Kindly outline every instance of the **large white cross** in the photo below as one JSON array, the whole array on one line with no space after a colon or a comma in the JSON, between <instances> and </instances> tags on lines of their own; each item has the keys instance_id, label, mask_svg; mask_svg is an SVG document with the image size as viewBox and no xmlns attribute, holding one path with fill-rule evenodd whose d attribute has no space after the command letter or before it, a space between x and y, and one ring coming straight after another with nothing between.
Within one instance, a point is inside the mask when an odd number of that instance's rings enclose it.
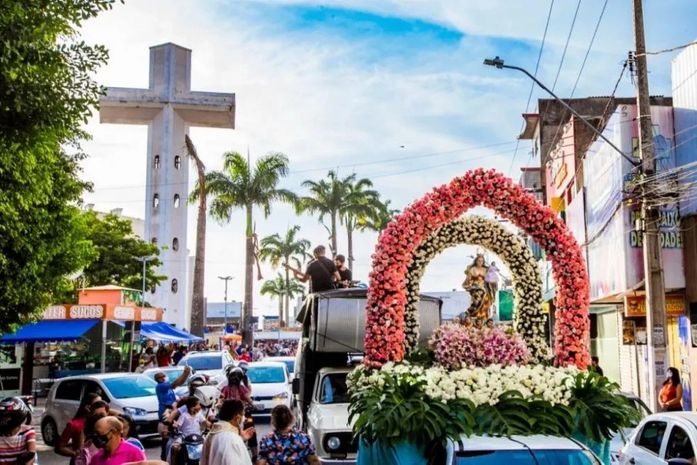
<instances>
[{"instance_id":1,"label":"large white cross","mask_svg":"<svg viewBox=\"0 0 697 465\"><path fill-rule=\"evenodd\" d=\"M187 200L189 192L188 179L189 166L183 138L191 126L234 128L235 112L235 95L228 93L191 92L191 50L171 43L150 47L149 89L135 89L111 87L100 101L100 122L119 124L148 124L148 144L145 213L145 240L156 241L162 249L160 258L163 264L159 271L168 278L146 299L152 304L166 309L165 320L182 328L189 328L190 303L187 240Z\"/></svg>"}]
</instances>

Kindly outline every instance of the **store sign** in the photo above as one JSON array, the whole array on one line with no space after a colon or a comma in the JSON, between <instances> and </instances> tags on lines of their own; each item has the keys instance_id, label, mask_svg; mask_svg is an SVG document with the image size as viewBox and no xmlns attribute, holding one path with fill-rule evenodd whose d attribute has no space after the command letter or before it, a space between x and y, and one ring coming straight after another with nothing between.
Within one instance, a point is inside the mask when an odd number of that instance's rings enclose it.
<instances>
[{"instance_id":1,"label":"store sign","mask_svg":"<svg viewBox=\"0 0 697 465\"><path fill-rule=\"evenodd\" d=\"M135 320L135 307L119 306L115 306L113 312L113 316L115 320Z\"/></svg>"},{"instance_id":2,"label":"store sign","mask_svg":"<svg viewBox=\"0 0 697 465\"><path fill-rule=\"evenodd\" d=\"M157 310L153 308L154 309L146 308L142 308L141 311L141 321L157 321Z\"/></svg>"},{"instance_id":3,"label":"store sign","mask_svg":"<svg viewBox=\"0 0 697 465\"><path fill-rule=\"evenodd\" d=\"M21 368L11 368L9 369L0 369L0 386L2 387L2 391L18 391L20 388L20 380Z\"/></svg>"},{"instance_id":4,"label":"store sign","mask_svg":"<svg viewBox=\"0 0 697 465\"><path fill-rule=\"evenodd\" d=\"M104 315L104 311L101 305L75 305L70 308L69 315L70 313L70 319L101 319Z\"/></svg>"},{"instance_id":5,"label":"store sign","mask_svg":"<svg viewBox=\"0 0 697 465\"><path fill-rule=\"evenodd\" d=\"M58 305L54 305L49 307L45 310L43 315L43 319L47 320L62 319L66 319L67 311L65 306Z\"/></svg>"},{"instance_id":6,"label":"store sign","mask_svg":"<svg viewBox=\"0 0 697 465\"><path fill-rule=\"evenodd\" d=\"M646 295L640 295L638 296L625 296L625 317L646 317ZM684 296L680 294L667 294L665 297L665 301L666 315L671 317L684 315L686 309Z\"/></svg>"}]
</instances>

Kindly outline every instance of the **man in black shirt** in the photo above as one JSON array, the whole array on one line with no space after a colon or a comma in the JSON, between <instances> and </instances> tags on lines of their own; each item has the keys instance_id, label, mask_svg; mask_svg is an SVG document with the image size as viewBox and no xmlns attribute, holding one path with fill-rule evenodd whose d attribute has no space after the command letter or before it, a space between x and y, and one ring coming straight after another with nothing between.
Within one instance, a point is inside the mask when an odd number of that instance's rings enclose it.
<instances>
[{"instance_id":1,"label":"man in black shirt","mask_svg":"<svg viewBox=\"0 0 697 465\"><path fill-rule=\"evenodd\" d=\"M334 262L340 276L338 287L343 288L347 288L352 287L352 272L345 264L345 256L340 254L339 254L334 257Z\"/></svg>"},{"instance_id":2,"label":"man in black shirt","mask_svg":"<svg viewBox=\"0 0 697 465\"><path fill-rule=\"evenodd\" d=\"M325 256L326 252L325 247L320 245L315 248L313 252L315 259L310 262L307 267L305 273L293 268L286 264L284 265L293 272L296 278L303 282L310 280L310 293L330 290L335 288L335 283L341 279L339 274L333 261Z\"/></svg>"}]
</instances>

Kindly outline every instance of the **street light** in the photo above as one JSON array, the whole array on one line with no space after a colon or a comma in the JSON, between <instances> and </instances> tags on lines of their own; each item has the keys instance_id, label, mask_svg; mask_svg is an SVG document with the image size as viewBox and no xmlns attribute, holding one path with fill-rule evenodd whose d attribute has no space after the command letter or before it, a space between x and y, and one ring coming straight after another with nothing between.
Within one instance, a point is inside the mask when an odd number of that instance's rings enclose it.
<instances>
[{"instance_id":1,"label":"street light","mask_svg":"<svg viewBox=\"0 0 697 465\"><path fill-rule=\"evenodd\" d=\"M228 316L227 308L228 286L228 281L229 281L235 278L231 276L218 276L218 278L225 281L224 307L224 321L223 336L226 332L227 328L227 314Z\"/></svg>"},{"instance_id":2,"label":"street light","mask_svg":"<svg viewBox=\"0 0 697 465\"><path fill-rule=\"evenodd\" d=\"M135 259L143 263L142 280L142 289L141 304L141 308L145 307L146 279L147 263L157 259L157 256L150 255L152 256L144 256L138 257ZM129 355L128 362L129 372L131 367L132 361L133 350L135 331L135 321L133 321L131 328L129 346Z\"/></svg>"},{"instance_id":3,"label":"street light","mask_svg":"<svg viewBox=\"0 0 697 465\"><path fill-rule=\"evenodd\" d=\"M551 95L552 97L580 120L595 134L607 143L634 167L640 166L638 162L629 157L612 142L607 138L592 124L588 121L563 100L561 99L529 72L523 68L504 64L504 60L497 56L493 59L485 59L483 63L485 65L492 66L498 69L506 68L520 71L527 75L531 79L541 88Z\"/></svg>"}]
</instances>

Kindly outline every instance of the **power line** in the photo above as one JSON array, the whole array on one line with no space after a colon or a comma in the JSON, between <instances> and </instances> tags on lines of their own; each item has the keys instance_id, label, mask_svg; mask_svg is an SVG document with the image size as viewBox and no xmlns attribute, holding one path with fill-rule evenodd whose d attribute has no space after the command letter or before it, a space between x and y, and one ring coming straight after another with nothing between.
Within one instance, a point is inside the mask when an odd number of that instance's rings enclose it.
<instances>
[{"instance_id":1,"label":"power line","mask_svg":"<svg viewBox=\"0 0 697 465\"><path fill-rule=\"evenodd\" d=\"M689 47L693 45L697 45L697 41L693 41L685 44L679 45L671 48L655 51L648 51L642 54L636 54L635 56L657 55L671 52Z\"/></svg>"},{"instance_id":2,"label":"power line","mask_svg":"<svg viewBox=\"0 0 697 465\"><path fill-rule=\"evenodd\" d=\"M559 65L552 87L553 92L555 88L564 62L568 47L575 25L578 14L582 0L578 0L577 5L575 11L567 38Z\"/></svg>"},{"instance_id":3,"label":"power line","mask_svg":"<svg viewBox=\"0 0 697 465\"><path fill-rule=\"evenodd\" d=\"M535 68L534 75L536 77L538 72L549 26L555 0L551 0L541 43ZM519 149L520 139L516 138L516 145L509 169L511 172ZM534 89L535 84L534 81L531 85L525 109L526 114L528 112L530 103ZM524 129L525 122L522 122L520 132Z\"/></svg>"}]
</instances>

